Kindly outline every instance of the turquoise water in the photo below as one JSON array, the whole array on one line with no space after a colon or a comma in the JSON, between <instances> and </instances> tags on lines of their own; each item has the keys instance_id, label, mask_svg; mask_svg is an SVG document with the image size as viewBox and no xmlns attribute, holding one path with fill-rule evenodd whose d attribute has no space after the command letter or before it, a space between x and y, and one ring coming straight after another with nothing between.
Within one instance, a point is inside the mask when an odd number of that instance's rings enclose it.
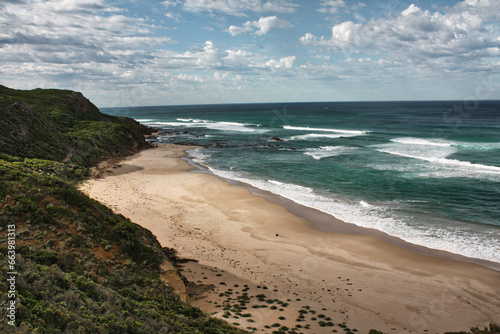
<instances>
[{"instance_id":1,"label":"turquoise water","mask_svg":"<svg viewBox=\"0 0 500 334\"><path fill-rule=\"evenodd\" d=\"M195 161L206 166L217 176L244 182L330 214L342 220L364 227L374 228L412 243L479 259L500 262L500 101L481 101L476 103L444 102L305 103L175 106L102 109L106 113L131 117L145 124L163 129L159 140L166 143L187 143L207 146L190 152Z\"/></svg>"}]
</instances>

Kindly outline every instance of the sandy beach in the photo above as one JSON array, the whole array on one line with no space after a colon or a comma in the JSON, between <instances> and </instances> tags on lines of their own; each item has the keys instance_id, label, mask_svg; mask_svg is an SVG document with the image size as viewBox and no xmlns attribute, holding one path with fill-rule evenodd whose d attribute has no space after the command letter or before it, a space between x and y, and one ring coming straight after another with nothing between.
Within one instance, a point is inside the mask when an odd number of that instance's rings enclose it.
<instances>
[{"instance_id":1,"label":"sandy beach","mask_svg":"<svg viewBox=\"0 0 500 334\"><path fill-rule=\"evenodd\" d=\"M500 323L500 272L476 264L424 254L388 243L371 235L328 233L311 227L312 222L291 213L284 207L253 194L246 188L233 185L211 174L191 172L195 168L182 158L191 146L161 145L156 148L143 151L121 162L118 168L110 168L103 178L89 180L81 186L81 190L154 233L162 245L177 249L181 257L199 260L185 264L184 273L191 281L216 286L212 291L206 291L203 297L190 300L192 304L245 329L269 333L282 327L305 333L353 332L366 333L372 328L389 333L443 333L447 331L467 330L473 326L485 326L492 322Z\"/></svg>"}]
</instances>

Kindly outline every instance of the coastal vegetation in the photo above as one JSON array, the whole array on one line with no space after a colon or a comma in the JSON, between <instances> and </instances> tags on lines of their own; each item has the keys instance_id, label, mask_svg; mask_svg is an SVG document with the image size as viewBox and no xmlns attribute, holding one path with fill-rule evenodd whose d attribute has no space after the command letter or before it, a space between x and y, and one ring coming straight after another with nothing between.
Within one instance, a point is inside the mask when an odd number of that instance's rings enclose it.
<instances>
[{"instance_id":1,"label":"coastal vegetation","mask_svg":"<svg viewBox=\"0 0 500 334\"><path fill-rule=\"evenodd\" d=\"M130 119L105 115L79 93L56 90L19 91L0 86L0 275L1 331L7 333L243 333L223 321L211 317L183 302L171 285L161 279L163 264L168 263L174 268L178 259L171 249L163 249L153 234L77 190L77 183L89 175L89 168L106 159L123 156L147 147L143 134L149 133L147 128ZM13 313L7 310L13 301Z\"/></svg>"},{"instance_id":2,"label":"coastal vegetation","mask_svg":"<svg viewBox=\"0 0 500 334\"><path fill-rule=\"evenodd\" d=\"M111 157L122 156L146 147L148 145L144 140L144 134L148 133L149 129L129 118L112 116L101 113L98 108L94 105L80 93L71 91L50 89L37 89L29 91L14 90L0 85L0 152L6 154L23 158L32 158L71 163L83 167L89 167L94 165L98 162Z\"/></svg>"}]
</instances>

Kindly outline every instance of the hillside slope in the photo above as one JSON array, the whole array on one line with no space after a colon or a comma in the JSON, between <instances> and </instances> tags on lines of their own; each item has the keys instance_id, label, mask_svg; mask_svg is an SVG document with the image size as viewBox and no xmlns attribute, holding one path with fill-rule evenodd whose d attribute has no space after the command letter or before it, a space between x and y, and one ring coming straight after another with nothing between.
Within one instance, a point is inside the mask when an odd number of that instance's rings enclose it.
<instances>
[{"instance_id":1,"label":"hillside slope","mask_svg":"<svg viewBox=\"0 0 500 334\"><path fill-rule=\"evenodd\" d=\"M51 90L37 89L29 91L13 90L0 85L0 152L21 157L45 159L57 161L65 161L88 167L106 158L126 154L147 147L142 135L148 133L148 128L129 118L112 116L104 114L80 93L63 90Z\"/></svg>"},{"instance_id":2,"label":"hillside slope","mask_svg":"<svg viewBox=\"0 0 500 334\"><path fill-rule=\"evenodd\" d=\"M176 267L175 251L161 247L154 235L77 190L76 183L88 174L88 169L103 159L130 153L147 146L142 135L149 130L133 120L105 115L79 93L69 91L47 90L19 91L0 87L0 313L0 332L8 333L243 333L224 322L207 316L198 309L185 304L171 286L163 281L164 269Z\"/></svg>"}]
</instances>

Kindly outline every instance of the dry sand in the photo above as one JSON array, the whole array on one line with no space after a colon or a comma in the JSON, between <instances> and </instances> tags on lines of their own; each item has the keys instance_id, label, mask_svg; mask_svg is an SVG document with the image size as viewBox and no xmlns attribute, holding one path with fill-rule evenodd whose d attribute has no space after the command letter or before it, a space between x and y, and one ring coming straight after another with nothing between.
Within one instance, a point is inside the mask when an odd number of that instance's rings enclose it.
<instances>
[{"instance_id":1,"label":"dry sand","mask_svg":"<svg viewBox=\"0 0 500 334\"><path fill-rule=\"evenodd\" d=\"M290 213L282 206L272 203L242 187L232 185L210 174L189 172L194 168L183 159L189 146L162 145L157 148L144 151L121 162L121 167L114 169L103 178L89 181L82 185L82 191L153 232L163 246L176 248L181 257L200 260L186 264L184 274L193 281L216 286L213 291L206 292L204 298L190 301L195 305L243 328L253 328L257 332L271 332L283 326L305 333L359 332L366 333L373 328L389 333L441 333L448 331L468 330L472 326L485 326L492 322L500 323L500 272L474 264L422 254L390 244L372 236L328 233L312 228L309 222Z\"/></svg>"}]
</instances>

